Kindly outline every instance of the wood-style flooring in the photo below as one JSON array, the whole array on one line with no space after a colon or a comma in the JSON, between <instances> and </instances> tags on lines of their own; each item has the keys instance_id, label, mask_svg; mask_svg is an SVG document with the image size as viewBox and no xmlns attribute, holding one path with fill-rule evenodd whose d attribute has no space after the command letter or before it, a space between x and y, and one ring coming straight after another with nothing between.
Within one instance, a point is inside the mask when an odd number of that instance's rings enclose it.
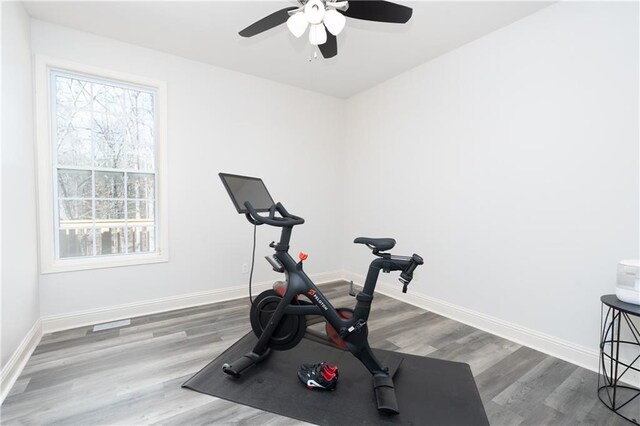
<instances>
[{"instance_id":1,"label":"wood-style flooring","mask_svg":"<svg viewBox=\"0 0 640 426\"><path fill-rule=\"evenodd\" d=\"M93 332L90 326L45 335L0 409L1 424L120 425L156 424L185 425L215 424L278 425L298 424L302 422L180 388L183 382L250 330L247 298L131 319L131 325L123 328ZM407 353L470 363L491 424L496 425L626 425L630 424L605 408L596 396L597 374L513 342L376 293L369 322L369 338L372 346ZM355 300L347 295L348 283L339 282L322 286L323 291L335 306L355 306ZM293 376L298 366L292 366Z\"/></svg>"}]
</instances>

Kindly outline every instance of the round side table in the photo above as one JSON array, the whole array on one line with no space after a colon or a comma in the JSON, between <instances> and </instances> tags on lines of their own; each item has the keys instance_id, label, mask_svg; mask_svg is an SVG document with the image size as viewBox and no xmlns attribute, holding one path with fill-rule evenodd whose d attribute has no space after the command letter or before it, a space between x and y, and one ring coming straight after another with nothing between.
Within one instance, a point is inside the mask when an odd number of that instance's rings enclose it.
<instances>
[{"instance_id":1,"label":"round side table","mask_svg":"<svg viewBox=\"0 0 640 426\"><path fill-rule=\"evenodd\" d=\"M598 384L598 398L611 410L632 423L640 424L640 388L626 384L622 384L620 380L627 374L628 379L631 371L640 372L640 332L632 320L632 316L640 318L640 305L631 304L620 301L614 294L601 296L601 319L600 356ZM620 347L627 347L632 348L631 362L620 360ZM621 330L628 329L627 337L621 338ZM625 408L624 412L620 411Z\"/></svg>"}]
</instances>

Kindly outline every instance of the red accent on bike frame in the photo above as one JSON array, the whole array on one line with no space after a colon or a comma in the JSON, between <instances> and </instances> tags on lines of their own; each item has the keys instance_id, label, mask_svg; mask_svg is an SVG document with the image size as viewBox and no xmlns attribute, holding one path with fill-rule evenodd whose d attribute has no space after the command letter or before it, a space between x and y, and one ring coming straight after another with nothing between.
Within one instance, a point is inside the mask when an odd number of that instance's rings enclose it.
<instances>
[{"instance_id":1,"label":"red accent on bike frame","mask_svg":"<svg viewBox=\"0 0 640 426\"><path fill-rule=\"evenodd\" d=\"M328 337L335 345L344 350L348 350L347 346L343 339L342 339L337 331L327 322L326 328L326 332ZM340 317L344 319L348 319L352 317L352 312L344 309L338 308L338 313Z\"/></svg>"},{"instance_id":2,"label":"red accent on bike frame","mask_svg":"<svg viewBox=\"0 0 640 426\"><path fill-rule=\"evenodd\" d=\"M287 289L287 284L283 282L276 282L278 283L274 284L273 289L280 297L284 297L284 295ZM299 300L298 299L298 295L295 295L293 299L295 301Z\"/></svg>"}]
</instances>

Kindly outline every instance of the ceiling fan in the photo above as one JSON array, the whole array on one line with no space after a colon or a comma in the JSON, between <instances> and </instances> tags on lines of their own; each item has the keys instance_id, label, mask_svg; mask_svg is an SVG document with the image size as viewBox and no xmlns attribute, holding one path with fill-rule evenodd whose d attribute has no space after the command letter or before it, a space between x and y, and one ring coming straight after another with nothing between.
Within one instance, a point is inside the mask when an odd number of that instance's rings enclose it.
<instances>
[{"instance_id":1,"label":"ceiling fan","mask_svg":"<svg viewBox=\"0 0 640 426\"><path fill-rule=\"evenodd\" d=\"M299 7L288 7L275 12L257 21L238 33L243 37L251 37L280 25L286 22L291 33L296 37L301 37L309 26L309 40L312 45L317 45L324 58L331 58L337 55L337 41L336 37L344 28L346 21L346 17L371 21L405 24L412 17L412 8L386 1L378 0L362 0L340 1L318 0L295 0Z\"/></svg>"}]
</instances>

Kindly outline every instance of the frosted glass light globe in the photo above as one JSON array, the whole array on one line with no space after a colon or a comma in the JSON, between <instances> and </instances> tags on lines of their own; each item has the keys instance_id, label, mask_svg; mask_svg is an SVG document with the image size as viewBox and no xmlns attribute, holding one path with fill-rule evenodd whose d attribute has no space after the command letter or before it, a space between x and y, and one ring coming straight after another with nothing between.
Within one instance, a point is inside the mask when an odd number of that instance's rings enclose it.
<instances>
[{"instance_id":1,"label":"frosted glass light globe","mask_svg":"<svg viewBox=\"0 0 640 426\"><path fill-rule=\"evenodd\" d=\"M330 9L325 12L324 19L324 23L328 31L332 34L336 36L344 29L346 23L346 19L338 10Z\"/></svg>"},{"instance_id":2,"label":"frosted glass light globe","mask_svg":"<svg viewBox=\"0 0 640 426\"><path fill-rule=\"evenodd\" d=\"M321 22L320 24L311 25L309 32L309 40L312 45L319 45L324 44L327 40L327 36L326 31L324 26Z\"/></svg>"},{"instance_id":3,"label":"frosted glass light globe","mask_svg":"<svg viewBox=\"0 0 640 426\"><path fill-rule=\"evenodd\" d=\"M298 12L289 17L287 21L287 26L292 34L296 37L301 37L307 29L308 23L307 19L304 13Z\"/></svg>"}]
</instances>

